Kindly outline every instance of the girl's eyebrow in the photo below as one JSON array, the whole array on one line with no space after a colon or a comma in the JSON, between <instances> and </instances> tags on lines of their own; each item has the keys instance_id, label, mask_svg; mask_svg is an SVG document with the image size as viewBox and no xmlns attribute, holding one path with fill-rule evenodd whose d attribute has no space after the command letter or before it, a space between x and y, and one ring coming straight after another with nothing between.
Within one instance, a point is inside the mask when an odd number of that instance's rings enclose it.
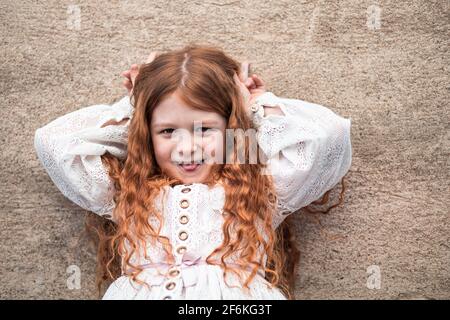
<instances>
[{"instance_id":1,"label":"girl's eyebrow","mask_svg":"<svg viewBox=\"0 0 450 320\"><path fill-rule=\"evenodd\" d=\"M171 127L176 126L170 123L156 123L155 125L154 123L154 128L161 127Z\"/></svg>"},{"instance_id":2,"label":"girl's eyebrow","mask_svg":"<svg viewBox=\"0 0 450 320\"><path fill-rule=\"evenodd\" d=\"M209 120L204 120L196 122L195 124L200 125L217 125L219 124L218 121L214 120L210 119L212 120L207 119ZM154 124L154 128L163 127L176 127L176 125L171 123L167 123L161 122L162 123L158 123Z\"/></svg>"},{"instance_id":3,"label":"girl's eyebrow","mask_svg":"<svg viewBox=\"0 0 450 320\"><path fill-rule=\"evenodd\" d=\"M201 122L197 122L197 124L206 125L219 125L219 122L216 120L211 120L213 119L209 120L210 119L206 120L202 120Z\"/></svg>"}]
</instances>

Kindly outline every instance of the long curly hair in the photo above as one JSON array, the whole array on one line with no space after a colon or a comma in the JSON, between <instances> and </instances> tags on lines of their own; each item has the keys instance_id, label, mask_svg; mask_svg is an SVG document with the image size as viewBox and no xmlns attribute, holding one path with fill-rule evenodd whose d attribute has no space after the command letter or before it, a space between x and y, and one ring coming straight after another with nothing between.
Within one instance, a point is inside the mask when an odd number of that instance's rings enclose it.
<instances>
[{"instance_id":1,"label":"long curly hair","mask_svg":"<svg viewBox=\"0 0 450 320\"><path fill-rule=\"evenodd\" d=\"M156 106L167 97L177 91L185 103L195 108L218 113L227 119L227 129L255 129L245 110L241 94L233 79L234 73L239 74L241 64L227 55L219 48L206 45L190 44L181 49L160 54L150 63L141 65L131 97L134 113L129 126L126 158L121 160L106 152L101 158L115 187L114 201L116 205L112 215L114 222L88 212L86 218L86 229L97 249L96 283L100 297L107 286L121 275L127 275L140 284L138 276L143 270L132 258L142 252L147 258L146 245L149 241L154 245L158 242L166 252L166 263L174 263L170 239L159 234L164 222L163 214L154 206L154 201L165 186L182 183L177 179L166 176L156 163L150 131L152 113ZM255 165L249 163L249 144L245 140L244 147L245 162L238 160L236 150L231 150L232 161L217 166L210 180L203 182L212 188L219 179L223 182L225 193L223 233L223 243L207 257L207 263L216 264L214 257L218 257L224 273L233 272L242 280L240 270L227 265L227 258L238 254L237 264L253 269L246 279L243 287L249 289L249 285L259 269L263 269L270 284L280 289L289 300L294 298L295 272L301 254L297 248L292 227L292 215L288 216L275 231L272 225L272 218L277 202L272 176L261 173L267 166L259 160ZM322 198L312 204L327 203L330 190ZM339 202L324 212L328 211L341 203L345 187L342 180L342 190ZM266 254L266 264L263 259L262 251Z\"/></svg>"}]
</instances>

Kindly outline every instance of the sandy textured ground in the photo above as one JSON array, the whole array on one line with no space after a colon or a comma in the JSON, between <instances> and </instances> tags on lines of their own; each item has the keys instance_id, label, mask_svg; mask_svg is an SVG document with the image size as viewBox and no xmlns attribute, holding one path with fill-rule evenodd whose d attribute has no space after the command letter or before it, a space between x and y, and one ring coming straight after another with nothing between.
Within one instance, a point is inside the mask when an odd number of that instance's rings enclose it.
<instances>
[{"instance_id":1,"label":"sandy textured ground","mask_svg":"<svg viewBox=\"0 0 450 320\"><path fill-rule=\"evenodd\" d=\"M0 298L24 298L79 299L96 297L93 282L94 256L78 237L83 228L83 211L61 195L41 166L33 149L33 137L36 129L61 115L92 104L113 102L124 94L119 73L132 63L141 62L150 51L177 48L191 40L218 45L238 59L248 58L273 92L280 96L301 99L325 105L341 115L352 119L353 163L349 174L345 205L327 216L320 216L322 230L313 217L302 215L295 215L297 239L303 254L297 274L297 298L439 299L450 298L449 165L449 1L262 1L96 1L20 1L2 0L0 4L1 55L0 92L2 99L1 151L0 242ZM78 265L81 271L81 289L70 290L66 284L69 265ZM367 284L371 270L380 270L381 285L372 289ZM379 8L380 19L373 19Z\"/></svg>"}]
</instances>

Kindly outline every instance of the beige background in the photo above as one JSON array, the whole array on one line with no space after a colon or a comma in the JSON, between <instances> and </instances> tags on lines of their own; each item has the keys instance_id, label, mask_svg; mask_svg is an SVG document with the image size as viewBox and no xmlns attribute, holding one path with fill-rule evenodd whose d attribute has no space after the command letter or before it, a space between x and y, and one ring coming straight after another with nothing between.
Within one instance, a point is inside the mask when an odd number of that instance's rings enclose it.
<instances>
[{"instance_id":1,"label":"beige background","mask_svg":"<svg viewBox=\"0 0 450 320\"><path fill-rule=\"evenodd\" d=\"M83 228L83 211L60 194L38 161L33 146L34 130L61 115L97 103L110 103L122 97L120 72L132 63L141 63L151 50L169 50L194 41L222 46L230 54L239 59L247 58L254 63L254 71L267 81L270 91L282 97L301 99L325 105L342 116L352 119L353 164L348 179L345 204L329 215L319 217L323 230L313 216L295 215L297 240L303 256L297 274L297 299L332 298L405 299L416 298L435 299L450 298L449 172L449 1L292 1L234 1L230 0L182 1L22 1L2 0L0 4L1 30L1 124L0 271L0 297L8 299L23 298L79 299L96 297L93 281L94 257L86 242L77 240ZM81 290L68 290L66 267L77 264L81 270ZM368 268L374 265L381 269L381 289L367 288ZM80 10L80 24L75 23L77 11L69 8L75 3ZM377 8L381 9L380 23L371 19Z\"/></svg>"}]
</instances>

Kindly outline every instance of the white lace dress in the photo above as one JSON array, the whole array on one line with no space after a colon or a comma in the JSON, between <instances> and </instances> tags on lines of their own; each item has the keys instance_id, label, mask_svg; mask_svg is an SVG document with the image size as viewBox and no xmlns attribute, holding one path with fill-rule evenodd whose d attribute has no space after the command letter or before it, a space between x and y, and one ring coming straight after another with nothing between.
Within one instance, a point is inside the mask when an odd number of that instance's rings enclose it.
<instances>
[{"instance_id":1,"label":"white lace dress","mask_svg":"<svg viewBox=\"0 0 450 320\"><path fill-rule=\"evenodd\" d=\"M149 288L138 284L126 276L119 277L108 289L102 299L286 299L278 288L269 288L262 272L258 273L250 285L250 291L241 290L237 278L231 274L225 280L220 266L206 264L204 260L222 241L222 210L224 202L224 188L219 184L210 189L202 182L188 185L167 186L159 197L156 205L164 211L165 222L161 232L171 240L176 261L173 265L158 265L157 261L164 261L163 249L149 246L147 253L151 260L146 260L143 253L134 257L133 261L147 266L138 278L150 284ZM273 219L273 228L277 228L286 216L318 199L327 191L334 187L348 171L351 165L352 152L350 134L351 120L339 116L326 107L296 99L277 98L272 92L266 92L258 98L255 107L251 109L250 114L257 128L257 142L269 160L269 168L274 180L278 198L277 211ZM109 219L112 217L114 187L99 157L107 151L118 158L125 159L127 152L127 134L130 121L119 125L101 126L110 120L120 121L126 118L132 118L134 110L127 96L111 105L100 104L83 108L60 117L36 131L34 144L38 157L52 180L64 195L79 206ZM263 107L280 106L284 114L264 116Z\"/></svg>"}]
</instances>

